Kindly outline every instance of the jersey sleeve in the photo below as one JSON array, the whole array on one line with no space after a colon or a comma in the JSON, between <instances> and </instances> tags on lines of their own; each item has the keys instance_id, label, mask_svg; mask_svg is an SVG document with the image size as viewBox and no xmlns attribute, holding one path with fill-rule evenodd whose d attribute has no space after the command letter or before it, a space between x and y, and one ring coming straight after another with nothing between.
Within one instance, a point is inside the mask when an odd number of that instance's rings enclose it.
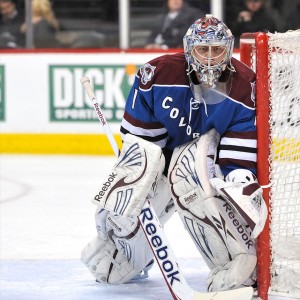
<instances>
[{"instance_id":1,"label":"jersey sleeve","mask_svg":"<svg viewBox=\"0 0 300 300\"><path fill-rule=\"evenodd\" d=\"M249 120L244 120L229 127L225 134L221 136L219 151L219 164L224 175L226 175L233 170L240 168L248 169L256 175L257 149L257 140L256 129L254 123L254 118L249 118Z\"/></svg>"},{"instance_id":2,"label":"jersey sleeve","mask_svg":"<svg viewBox=\"0 0 300 300\"><path fill-rule=\"evenodd\" d=\"M242 91L242 97L245 100L238 103L235 110L230 123L227 127L225 132L221 136L219 148L219 164L223 173L225 176L232 171L240 168L247 169L256 174L257 160L257 135L255 121L255 93L254 95L255 85L253 82L249 82Z\"/></svg>"},{"instance_id":3,"label":"jersey sleeve","mask_svg":"<svg viewBox=\"0 0 300 300\"><path fill-rule=\"evenodd\" d=\"M121 129L120 129L122 136L127 133L133 134L156 144L162 148L166 145L167 137L167 130L156 117L154 113L154 96L153 98L154 88L153 83L155 79L151 77L153 74L150 67L154 67L149 65L147 70L148 78L140 69L137 74L133 85L129 94L126 102L124 115L121 124ZM145 80L143 85L141 85L141 80ZM142 67L146 68L147 64Z\"/></svg>"}]
</instances>

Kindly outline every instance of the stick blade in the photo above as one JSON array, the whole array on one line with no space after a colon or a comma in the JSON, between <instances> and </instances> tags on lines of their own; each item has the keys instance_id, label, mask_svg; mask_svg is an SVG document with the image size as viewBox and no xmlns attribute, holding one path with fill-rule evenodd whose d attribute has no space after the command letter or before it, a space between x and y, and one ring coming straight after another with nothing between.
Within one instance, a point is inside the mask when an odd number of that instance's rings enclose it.
<instances>
[{"instance_id":1,"label":"stick blade","mask_svg":"<svg viewBox=\"0 0 300 300\"><path fill-rule=\"evenodd\" d=\"M194 292L193 298L191 299L196 300L251 300L253 296L253 288L251 287L245 287L243 288L235 289L226 291L214 292L206 293Z\"/></svg>"}]
</instances>

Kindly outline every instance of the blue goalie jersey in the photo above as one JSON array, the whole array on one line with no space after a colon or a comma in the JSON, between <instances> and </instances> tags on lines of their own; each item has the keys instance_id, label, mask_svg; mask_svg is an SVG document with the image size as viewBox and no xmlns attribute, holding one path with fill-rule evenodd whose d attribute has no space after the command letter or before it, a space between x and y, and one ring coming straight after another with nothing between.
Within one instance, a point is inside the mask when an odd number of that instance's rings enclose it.
<instances>
[{"instance_id":1,"label":"blue goalie jersey","mask_svg":"<svg viewBox=\"0 0 300 300\"><path fill-rule=\"evenodd\" d=\"M238 168L245 168L256 174L256 153L255 100L254 92L255 80L254 72L238 60L232 58L232 65L235 70L230 77L229 70L224 71L220 79L220 85L224 81L230 90L226 93L213 89L205 89L191 83L186 71L187 67L184 52L170 55L164 55L152 60L141 67L136 76L134 83L127 99L124 115L121 125L121 134L130 133L159 145L167 153L172 153L175 147L182 145L200 136L214 127L221 136L218 152L218 162L225 177L231 171ZM168 154L166 158L168 164Z\"/></svg>"}]
</instances>

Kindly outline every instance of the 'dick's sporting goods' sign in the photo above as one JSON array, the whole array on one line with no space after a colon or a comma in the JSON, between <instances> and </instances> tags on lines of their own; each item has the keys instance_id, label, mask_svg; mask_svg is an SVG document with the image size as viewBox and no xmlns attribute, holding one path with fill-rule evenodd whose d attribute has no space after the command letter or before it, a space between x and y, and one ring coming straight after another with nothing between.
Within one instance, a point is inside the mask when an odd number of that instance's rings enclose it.
<instances>
[{"instance_id":1,"label":"'dick's sporting goods' sign","mask_svg":"<svg viewBox=\"0 0 300 300\"><path fill-rule=\"evenodd\" d=\"M84 76L89 77L97 99L100 103L103 111L108 121L119 122L122 118L124 110L126 98L133 83L136 71L136 66L132 65L95 65L91 66L79 65L67 66L59 65L53 66L49 67L50 90L49 88L50 98L50 121L97 121L97 116L85 92L80 83L80 79Z\"/></svg>"}]
</instances>

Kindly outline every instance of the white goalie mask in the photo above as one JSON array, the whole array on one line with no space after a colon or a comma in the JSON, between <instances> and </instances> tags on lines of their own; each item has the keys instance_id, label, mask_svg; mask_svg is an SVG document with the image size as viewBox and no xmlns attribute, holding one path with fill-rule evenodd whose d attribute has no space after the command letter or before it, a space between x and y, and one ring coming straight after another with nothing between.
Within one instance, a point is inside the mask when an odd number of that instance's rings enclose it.
<instances>
[{"instance_id":1,"label":"white goalie mask","mask_svg":"<svg viewBox=\"0 0 300 300\"><path fill-rule=\"evenodd\" d=\"M206 15L206 16L194 22L188 30L183 39L185 57L188 64L188 74L194 70L198 78L199 82L207 85L213 87L218 80L222 73L229 64L231 71L230 61L233 52L234 38L231 32L223 22L211 15Z\"/></svg>"}]
</instances>

